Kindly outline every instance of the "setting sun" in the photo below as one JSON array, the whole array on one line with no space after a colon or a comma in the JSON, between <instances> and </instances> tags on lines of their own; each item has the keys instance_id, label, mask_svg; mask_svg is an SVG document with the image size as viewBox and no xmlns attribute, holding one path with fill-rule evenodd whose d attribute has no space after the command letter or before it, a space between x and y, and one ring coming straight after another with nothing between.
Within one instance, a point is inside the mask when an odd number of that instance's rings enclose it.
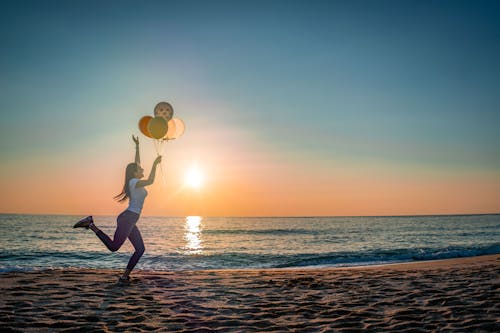
<instances>
[{"instance_id":1,"label":"setting sun","mask_svg":"<svg viewBox=\"0 0 500 333\"><path fill-rule=\"evenodd\" d=\"M185 179L185 184L189 186L190 187L196 188L200 188L203 182L203 176L199 169L196 167L192 167L186 172Z\"/></svg>"}]
</instances>

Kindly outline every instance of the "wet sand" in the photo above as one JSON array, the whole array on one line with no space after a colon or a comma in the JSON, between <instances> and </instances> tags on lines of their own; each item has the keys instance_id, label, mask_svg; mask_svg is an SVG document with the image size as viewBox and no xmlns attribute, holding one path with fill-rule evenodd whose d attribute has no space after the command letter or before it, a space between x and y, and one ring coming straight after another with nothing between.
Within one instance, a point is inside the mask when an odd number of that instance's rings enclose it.
<instances>
[{"instance_id":1,"label":"wet sand","mask_svg":"<svg viewBox=\"0 0 500 333\"><path fill-rule=\"evenodd\" d=\"M277 332L441 332L500 332L500 255L403 264L348 268L188 271L170 272L136 271L129 286L117 286L116 281L120 272L112 270L50 270L34 272L14 272L0 274L0 332Z\"/></svg>"}]
</instances>

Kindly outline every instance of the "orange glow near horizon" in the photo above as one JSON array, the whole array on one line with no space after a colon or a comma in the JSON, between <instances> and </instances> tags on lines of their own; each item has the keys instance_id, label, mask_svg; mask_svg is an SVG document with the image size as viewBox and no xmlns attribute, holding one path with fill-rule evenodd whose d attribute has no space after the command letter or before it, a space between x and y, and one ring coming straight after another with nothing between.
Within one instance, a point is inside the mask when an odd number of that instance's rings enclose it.
<instances>
[{"instance_id":1,"label":"orange glow near horizon","mask_svg":"<svg viewBox=\"0 0 500 333\"><path fill-rule=\"evenodd\" d=\"M270 178L264 186L248 181L225 179L211 188L195 191L180 187L176 192L169 192L170 187L164 188L159 183L151 186L143 211L143 215L189 216L195 214L202 216L305 216L328 215L407 215L498 213L500 198L498 191L499 185L484 181L471 182L461 181L428 182L416 180L404 182L394 181L363 183L364 182L333 181L329 183L323 183L318 178L292 185L276 181ZM83 181L76 183L63 183L62 179L57 188L51 187L51 183L39 183L33 182L28 186L21 186L12 182L4 183L4 188L10 195L2 200L2 212L9 213L58 214L81 215L115 215L126 208L126 204L120 204L113 201L111 197L117 193L118 182L113 186L100 187L96 184L87 184Z\"/></svg>"},{"instance_id":2,"label":"orange glow near horizon","mask_svg":"<svg viewBox=\"0 0 500 333\"><path fill-rule=\"evenodd\" d=\"M345 161L304 163L276 156L242 144L247 150L241 149L238 145L226 146L215 140L212 146L208 145L202 150L189 150L181 143L169 146L154 184L148 187L149 194L144 205L143 215L182 216L279 216L362 215L406 215L496 213L500 212L500 177L495 174L484 174L473 171L449 173L442 170L420 170L415 168L386 165L365 165ZM80 159L62 156L57 159L40 159L36 168L30 163L15 164L4 163L1 168L2 174L11 176L3 179L4 195L0 203L0 211L5 213L89 215L116 215L126 208L126 204L115 203L112 199L122 188L124 167L130 159L130 150L110 158L111 153L100 152L96 158L89 158L90 163L80 163ZM147 177L153 160L156 155L149 143L143 141L142 162ZM192 160L203 161L192 179L193 185L201 185L201 174L205 174L202 186L187 187L185 176L192 167ZM24 176L19 180L18 173Z\"/></svg>"}]
</instances>

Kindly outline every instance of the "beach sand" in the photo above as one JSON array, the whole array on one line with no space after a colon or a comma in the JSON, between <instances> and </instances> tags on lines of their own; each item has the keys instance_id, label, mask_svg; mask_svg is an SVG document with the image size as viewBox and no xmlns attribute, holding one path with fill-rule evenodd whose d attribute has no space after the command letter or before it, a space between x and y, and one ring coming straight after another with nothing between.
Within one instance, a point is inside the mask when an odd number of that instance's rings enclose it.
<instances>
[{"instance_id":1,"label":"beach sand","mask_svg":"<svg viewBox=\"0 0 500 333\"><path fill-rule=\"evenodd\" d=\"M117 286L116 281L119 271L70 269L29 272L13 272L0 274L0 332L152 332L349 332L366 331L411 332L451 331L464 332L500 332L500 254L468 258L390 265L349 268L332 268L198 271L166 272L138 271L133 274L135 280L128 286Z\"/></svg>"}]
</instances>

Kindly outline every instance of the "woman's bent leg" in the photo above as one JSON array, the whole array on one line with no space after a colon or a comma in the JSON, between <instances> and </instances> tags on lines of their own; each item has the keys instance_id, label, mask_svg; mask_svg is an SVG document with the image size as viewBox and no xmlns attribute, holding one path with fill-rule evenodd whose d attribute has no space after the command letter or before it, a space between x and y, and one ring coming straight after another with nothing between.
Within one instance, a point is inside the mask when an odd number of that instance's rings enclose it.
<instances>
[{"instance_id":1,"label":"woman's bent leg","mask_svg":"<svg viewBox=\"0 0 500 333\"><path fill-rule=\"evenodd\" d=\"M98 229L95 232L98 237L106 246L109 250L113 252L118 250L122 246L124 242L127 238L134 227L136 222L138 218L138 214L131 212L125 211L118 216L117 221L117 227L112 241L102 230Z\"/></svg>"},{"instance_id":2,"label":"woman's bent leg","mask_svg":"<svg viewBox=\"0 0 500 333\"><path fill-rule=\"evenodd\" d=\"M134 253L130 259L127 266L127 270L132 270L135 266L144 252L146 250L145 249L142 237L140 232L138 228L134 225L128 237L135 249Z\"/></svg>"}]
</instances>

